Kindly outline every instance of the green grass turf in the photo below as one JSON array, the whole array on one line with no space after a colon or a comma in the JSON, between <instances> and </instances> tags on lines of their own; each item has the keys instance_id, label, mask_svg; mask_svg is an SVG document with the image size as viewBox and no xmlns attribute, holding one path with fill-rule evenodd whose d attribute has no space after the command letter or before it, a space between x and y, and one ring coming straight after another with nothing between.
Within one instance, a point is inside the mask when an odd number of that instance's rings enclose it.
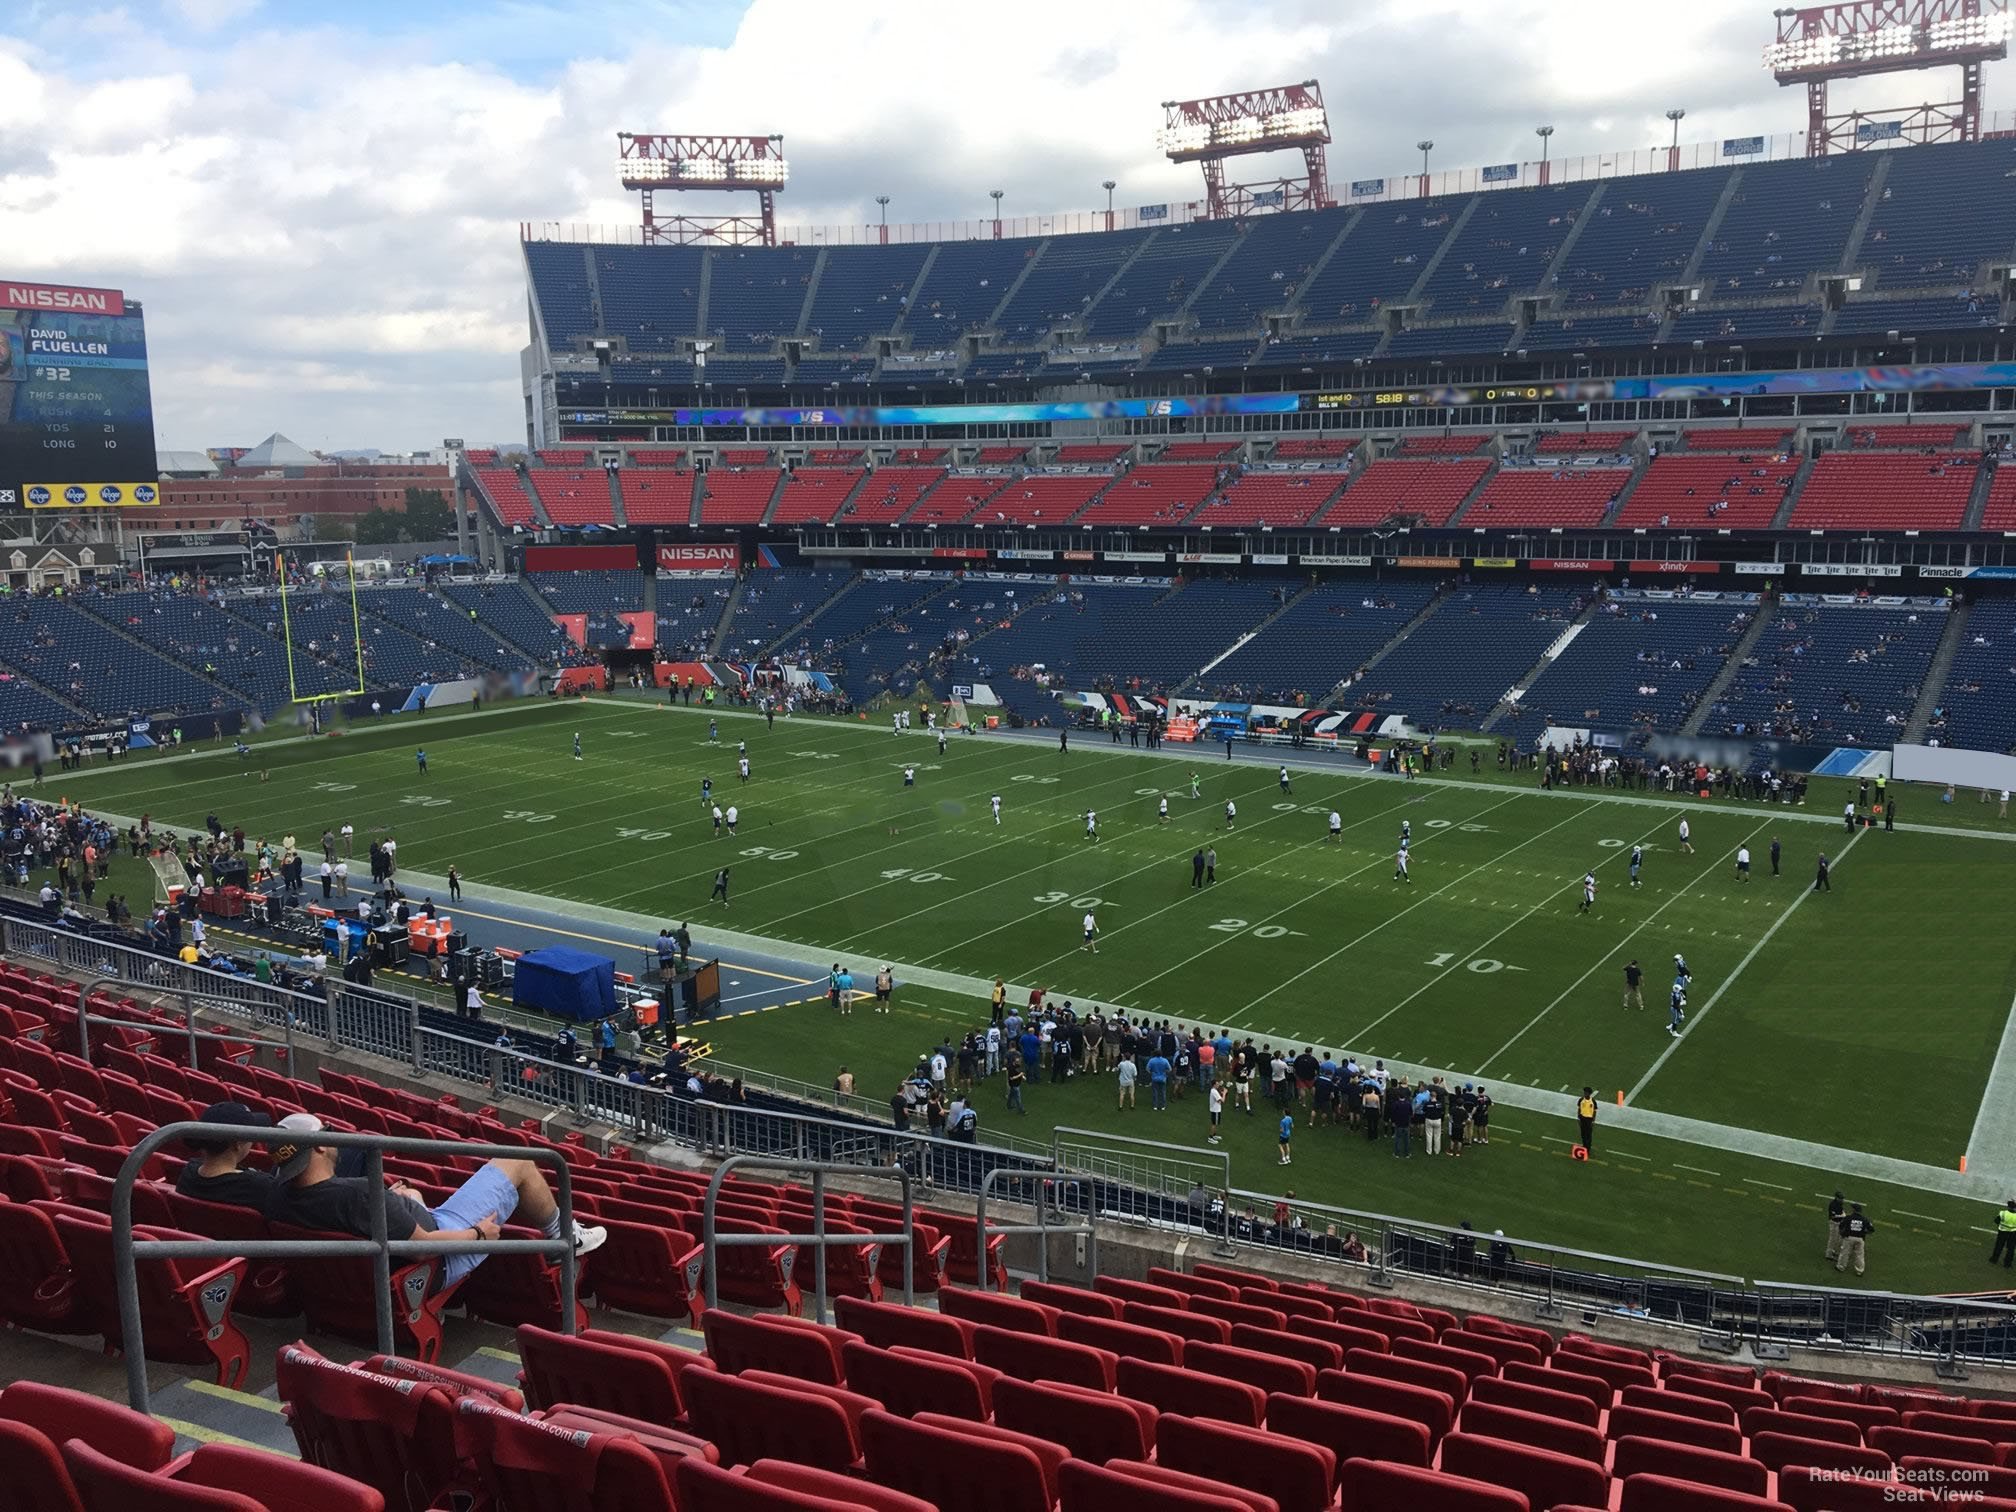
<instances>
[{"instance_id":1,"label":"green grass turf","mask_svg":"<svg viewBox=\"0 0 2016 1512\"><path fill-rule=\"evenodd\" d=\"M605 699L369 726L322 740L51 777L89 805L190 827L211 811L254 836L313 838L347 819L363 834L396 832L404 867L634 912L705 923L713 869L734 865L733 905L721 922L869 972L884 960L1030 983L1186 1022L1445 1068L1504 1087L1631 1089L1640 1106L1951 1167L1965 1147L2016 984L2006 923L2016 905L2016 856L2004 842L1949 835L1864 833L1838 868L1835 892L1802 902L1817 849L1840 855L1844 834L1749 805L1715 802L1691 810L1696 856L1677 854L1673 810L1609 797L1549 797L1494 774L1448 787L1299 769L1285 797L1269 767L1151 757L1079 739L1072 750L982 736L954 737L947 754L877 723L721 717L722 745L709 746L703 715ZM1798 1280L1814 1269L1797 1209L1833 1180L1631 1136L1643 1160L1604 1163L1647 1194L1621 1206L1568 1163L1545 1117L1502 1107L1509 1134L1479 1161L1401 1164L1313 1133L1290 1181L1307 1197L1557 1237L1584 1247ZM840 1025L806 1006L721 1023L722 1058L824 1083L842 1060L883 1091L929 1038L862 1015ZM1980 1213L1940 1199L1893 1191L1877 1209L1894 1241L1872 1282L1953 1286ZM1723 995L1670 1057L1663 1004L1676 949L1694 968L1693 1014ZM1258 1116L1232 1140L1245 1185L1278 1186L1270 1127ZM1103 1092L1041 1088L1030 1123L1098 1120ZM703 774L743 810L739 835L715 840L698 797ZM911 990L905 1007L966 1023L977 1005ZM1619 1007L1623 961L1646 964L1645 1013ZM1216 886L1191 889L1189 855L1207 843L1220 853ZM1403 818L1414 830L1413 883L1393 880L1393 846ZM1079 916L1091 906L1103 929L1096 956L1079 950ZM1628 846L1648 845L1645 887L1625 887ZM1744 839L1757 855L1754 881L1738 883L1730 857ZM1593 867L1601 885L1594 913L1578 914L1580 876ZM734 741L748 740L754 780L735 781ZM1765 848L1783 839L1786 875L1771 879ZM1328 842L1324 817L1334 805L1345 821L1341 844ZM1085 808L1099 811L1101 840L1084 838ZM419 778L412 747L423 740L432 770ZM1156 823L1155 796L1167 792L1172 822Z\"/></svg>"}]
</instances>

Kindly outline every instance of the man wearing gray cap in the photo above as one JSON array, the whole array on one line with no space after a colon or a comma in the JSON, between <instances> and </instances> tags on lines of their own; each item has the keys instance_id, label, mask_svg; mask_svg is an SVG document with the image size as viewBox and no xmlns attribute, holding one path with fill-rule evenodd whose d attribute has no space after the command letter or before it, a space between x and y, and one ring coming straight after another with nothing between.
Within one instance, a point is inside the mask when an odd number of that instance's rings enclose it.
<instances>
[{"instance_id":1,"label":"man wearing gray cap","mask_svg":"<svg viewBox=\"0 0 2016 1512\"><path fill-rule=\"evenodd\" d=\"M399 1182L386 1188L387 1234L395 1240L493 1240L517 1214L550 1238L561 1238L561 1214L540 1168L529 1160L495 1159L478 1168L449 1199L430 1209L419 1192ZM299 1136L274 1148L275 1175L285 1184L270 1212L273 1219L303 1228L370 1237L372 1196L368 1179L336 1175L338 1150L312 1140L325 1126L312 1114L293 1114L281 1120L278 1129ZM456 1285L488 1257L478 1251L445 1256L440 1287ZM606 1242L606 1228L573 1224L572 1240L577 1257L586 1255Z\"/></svg>"}]
</instances>

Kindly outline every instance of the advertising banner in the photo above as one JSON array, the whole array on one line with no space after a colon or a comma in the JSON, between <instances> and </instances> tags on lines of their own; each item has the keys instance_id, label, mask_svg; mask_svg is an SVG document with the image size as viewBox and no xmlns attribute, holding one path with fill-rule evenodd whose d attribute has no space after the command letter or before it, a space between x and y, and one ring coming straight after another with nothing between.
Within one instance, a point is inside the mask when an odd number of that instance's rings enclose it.
<instances>
[{"instance_id":1,"label":"advertising banner","mask_svg":"<svg viewBox=\"0 0 2016 1512\"><path fill-rule=\"evenodd\" d=\"M1517 559L1511 558L1479 558L1471 558L1471 565L1475 568L1509 569L1517 566Z\"/></svg>"},{"instance_id":2,"label":"advertising banner","mask_svg":"<svg viewBox=\"0 0 2016 1512\"><path fill-rule=\"evenodd\" d=\"M657 548L657 567L660 572L713 572L738 570L741 564L740 547L734 543L692 543L673 545L660 544Z\"/></svg>"},{"instance_id":3,"label":"advertising banner","mask_svg":"<svg viewBox=\"0 0 2016 1512\"><path fill-rule=\"evenodd\" d=\"M558 545L540 546L536 545L525 548L523 563L525 571L582 571L635 569L638 555L632 545Z\"/></svg>"},{"instance_id":4,"label":"advertising banner","mask_svg":"<svg viewBox=\"0 0 2016 1512\"><path fill-rule=\"evenodd\" d=\"M1714 562L1684 561L1666 561L1649 559L1631 561L1627 566L1631 572L1654 573L1675 573L1705 575L1712 575L1721 571L1721 564Z\"/></svg>"},{"instance_id":5,"label":"advertising banner","mask_svg":"<svg viewBox=\"0 0 2016 1512\"><path fill-rule=\"evenodd\" d=\"M1534 569L1548 571L1592 572L1598 573L1614 571L1616 565L1614 561L1590 559L1558 559L1542 558L1530 560L1528 565Z\"/></svg>"},{"instance_id":6,"label":"advertising banner","mask_svg":"<svg viewBox=\"0 0 2016 1512\"><path fill-rule=\"evenodd\" d=\"M556 618L571 643L578 648L585 647L586 614L558 614Z\"/></svg>"},{"instance_id":7,"label":"advertising banner","mask_svg":"<svg viewBox=\"0 0 2016 1512\"><path fill-rule=\"evenodd\" d=\"M1462 559L1454 557L1414 556L1401 556L1393 559L1394 565L1410 568L1459 568L1462 564Z\"/></svg>"}]
</instances>

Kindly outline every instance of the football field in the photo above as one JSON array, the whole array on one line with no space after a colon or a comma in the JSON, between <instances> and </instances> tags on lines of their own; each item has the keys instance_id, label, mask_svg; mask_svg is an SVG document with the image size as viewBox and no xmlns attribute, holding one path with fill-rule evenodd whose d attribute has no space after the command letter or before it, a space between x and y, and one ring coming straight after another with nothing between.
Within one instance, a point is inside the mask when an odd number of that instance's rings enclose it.
<instances>
[{"instance_id":1,"label":"football field","mask_svg":"<svg viewBox=\"0 0 2016 1512\"><path fill-rule=\"evenodd\" d=\"M996 735L893 735L886 723L721 714L711 742L707 715L616 698L387 721L335 737L109 767L60 779L88 807L190 828L211 814L257 838L293 833L310 853L325 826L398 837L401 869L428 881L458 866L474 899L508 889L581 912L584 938L637 943L609 921L692 922L699 942L724 929L807 963L898 968L900 1015L835 1021L816 1003L724 1020L711 1032L722 1058L824 1085L844 1062L874 1099L942 1032L982 1023L991 980L1258 1040L1350 1052L1491 1086L1505 1133L1446 1179L1345 1148L1346 1132L1302 1129L1302 1196L1449 1223L1458 1218L1627 1254L1777 1279L1807 1279L1817 1258L1817 1194L1859 1176L1884 1229L1869 1284L1963 1289L1984 1278L1969 1251L1988 1205L1941 1195L1906 1170L2016 1169L2016 1072L1995 1076L2016 989L2016 825L1912 795L1904 812L1941 828L1843 832L1840 785L1815 783L1809 811L1586 790L1552 795L1495 774L1408 783L1291 756L1286 791L1273 763L1227 762L1222 747L1141 752L1074 733L1071 744ZM1177 1143L1201 1144L1202 1112L1181 1107L1167 1130L1116 1114L1105 1086L1032 1087L1030 1124L1093 1122ZM1588 1084L1616 1115L1616 1100L1674 1120L1598 1141L1599 1171L1571 1169L1558 1100ZM1241 1185L1276 1189L1270 1117L1231 1139ZM1678 952L1693 972L1684 1035L1668 1035L1666 1004ZM1643 1011L1622 1007L1623 969L1634 958L1644 968ZM700 793L703 777L739 824L717 837ZM1789 1166L1793 1140L1832 1152L1832 1170ZM732 868L731 906L708 903L716 869ZM1193 886L1193 856L1215 849L1215 881ZM1832 892L1812 890L1820 851L1835 863ZM1402 825L1411 833L1409 879L1394 876ZM1645 850L1642 887L1628 885L1632 847ZM1595 1193L1600 1180L1630 1183L1631 1200ZM1097 922L1096 953L1081 947L1086 912ZM737 780L738 741L747 741L751 780ZM1747 881L1734 866L1741 844L1755 857ZM1581 910L1585 872L1597 881L1594 907Z\"/></svg>"}]
</instances>

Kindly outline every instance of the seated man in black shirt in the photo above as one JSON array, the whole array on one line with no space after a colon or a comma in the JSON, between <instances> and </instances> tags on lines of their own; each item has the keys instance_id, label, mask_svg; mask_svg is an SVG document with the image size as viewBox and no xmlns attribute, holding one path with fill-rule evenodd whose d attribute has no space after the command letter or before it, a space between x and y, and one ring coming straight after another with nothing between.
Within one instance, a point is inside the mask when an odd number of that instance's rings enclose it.
<instances>
[{"instance_id":1,"label":"seated man in black shirt","mask_svg":"<svg viewBox=\"0 0 2016 1512\"><path fill-rule=\"evenodd\" d=\"M540 1169L532 1161L496 1159L478 1168L448 1200L430 1211L417 1191L397 1182L386 1189L387 1234L393 1239L494 1240L520 1210L528 1223L553 1239L561 1236L559 1209ZM285 1183L269 1214L274 1220L309 1229L369 1237L372 1195L367 1178L336 1176L338 1150L311 1142L324 1125L312 1114L293 1114L282 1120L278 1127L299 1137L274 1149L276 1175ZM456 1285L488 1257L479 1252L446 1255L440 1286ZM573 1224L572 1240L577 1257L588 1254L606 1242L606 1228Z\"/></svg>"},{"instance_id":2,"label":"seated man in black shirt","mask_svg":"<svg viewBox=\"0 0 2016 1512\"><path fill-rule=\"evenodd\" d=\"M192 1199L269 1211L280 1190L280 1181L271 1174L243 1169L243 1163L254 1147L250 1141L213 1141L191 1138L184 1142L195 1154L177 1176L176 1191ZM273 1127L271 1117L238 1102L224 1102L207 1107L200 1116L200 1123L265 1129Z\"/></svg>"}]
</instances>

